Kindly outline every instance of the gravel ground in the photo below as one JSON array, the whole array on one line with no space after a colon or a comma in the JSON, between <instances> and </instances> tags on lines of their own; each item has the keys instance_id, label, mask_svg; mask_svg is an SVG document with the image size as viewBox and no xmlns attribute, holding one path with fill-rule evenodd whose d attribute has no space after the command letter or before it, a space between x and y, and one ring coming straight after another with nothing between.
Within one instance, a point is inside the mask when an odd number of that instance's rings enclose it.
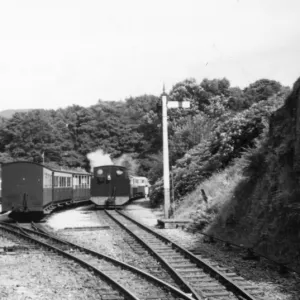
<instances>
[{"instance_id":1,"label":"gravel ground","mask_svg":"<svg viewBox=\"0 0 300 300\"><path fill-rule=\"evenodd\" d=\"M0 263L1 267L0 278L0 299L15 300L36 299L99 299L98 288L106 286L86 270L52 253L36 250L31 252L18 251L8 254L0 251ZM213 261L218 262L221 266L230 267L237 273L265 291L266 299L275 300L300 300L300 277L295 274L280 275L275 266L264 260L258 262L242 260L243 253L238 250L228 250L220 244L205 244L201 235L187 232L180 229L155 229L188 249L197 249L201 254L205 254ZM92 211L87 207L80 207L75 209L60 212L49 217L45 226L60 235L70 240L138 267L145 266L149 272L160 267L151 258L135 253L128 243L124 240L125 234L114 230L113 226L102 217L102 212ZM154 227L157 223L157 218L162 218L162 211L150 209L146 200L139 200L127 207L126 212L149 226ZM0 248L6 246L13 246L16 242L5 239L0 232ZM90 229L77 231L76 227L85 227Z\"/></svg>"},{"instance_id":2,"label":"gravel ground","mask_svg":"<svg viewBox=\"0 0 300 300\"><path fill-rule=\"evenodd\" d=\"M155 230L188 249L197 249L198 253L210 257L210 261L217 262L221 266L230 268L235 272L253 284L259 286L265 293L266 299L275 300L300 300L300 276L294 273L282 275L277 272L278 268L264 259L259 262L255 261L246 261L242 258L246 254L238 250L229 250L219 243L215 244L208 244L203 242L203 236L199 234L195 234L179 229L157 229ZM163 214L162 210L156 209L150 209L148 201L143 200L139 200L125 208L127 213L138 220L151 227L155 227L158 218L163 218Z\"/></svg>"},{"instance_id":3,"label":"gravel ground","mask_svg":"<svg viewBox=\"0 0 300 300\"><path fill-rule=\"evenodd\" d=\"M50 252L45 252L39 249L29 250L17 250L13 252L0 252L0 263L1 267L0 278L0 299L11 300L27 300L31 299L37 300L44 299L42 300L93 299L100 299L98 290L102 288L110 290L107 284L102 281L74 262L69 261L64 258ZM16 246L18 244L15 241L4 237L0 230L0 247Z\"/></svg>"},{"instance_id":4,"label":"gravel ground","mask_svg":"<svg viewBox=\"0 0 300 300\"><path fill-rule=\"evenodd\" d=\"M88 206L56 214L49 218L45 227L59 236L69 241L109 256L143 270L177 287L175 283L166 272L161 270L161 265L153 258L146 255L139 250L133 249L130 244L131 239L127 232L123 230L102 211L95 211L93 206ZM88 226L87 230L83 230L85 226Z\"/></svg>"}]
</instances>

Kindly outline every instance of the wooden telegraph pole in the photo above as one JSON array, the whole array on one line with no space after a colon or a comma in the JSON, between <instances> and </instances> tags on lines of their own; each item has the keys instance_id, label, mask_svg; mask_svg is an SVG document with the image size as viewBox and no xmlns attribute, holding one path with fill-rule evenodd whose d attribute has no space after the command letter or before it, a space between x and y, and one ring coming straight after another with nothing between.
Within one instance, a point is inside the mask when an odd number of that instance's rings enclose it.
<instances>
[{"instance_id":1,"label":"wooden telegraph pole","mask_svg":"<svg viewBox=\"0 0 300 300\"><path fill-rule=\"evenodd\" d=\"M169 159L168 138L168 134L167 113L167 109L170 108L189 108L190 106L190 102L188 101L168 101L168 97L165 91L165 87L163 87L162 100L162 114L163 136L163 159L164 181L164 215L165 219L169 219L170 203L170 180L169 173L170 175L169 166Z\"/></svg>"}]
</instances>

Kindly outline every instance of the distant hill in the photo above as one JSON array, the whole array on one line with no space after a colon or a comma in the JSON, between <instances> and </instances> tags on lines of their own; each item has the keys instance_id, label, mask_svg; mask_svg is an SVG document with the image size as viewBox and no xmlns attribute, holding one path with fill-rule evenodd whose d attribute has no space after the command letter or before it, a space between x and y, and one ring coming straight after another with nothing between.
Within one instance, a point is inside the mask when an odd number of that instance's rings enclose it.
<instances>
[{"instance_id":1,"label":"distant hill","mask_svg":"<svg viewBox=\"0 0 300 300\"><path fill-rule=\"evenodd\" d=\"M12 117L14 113L19 112L26 112L31 110L33 109L18 109L12 110L14 109L10 109L6 110L0 111L0 117L6 118L10 118Z\"/></svg>"}]
</instances>

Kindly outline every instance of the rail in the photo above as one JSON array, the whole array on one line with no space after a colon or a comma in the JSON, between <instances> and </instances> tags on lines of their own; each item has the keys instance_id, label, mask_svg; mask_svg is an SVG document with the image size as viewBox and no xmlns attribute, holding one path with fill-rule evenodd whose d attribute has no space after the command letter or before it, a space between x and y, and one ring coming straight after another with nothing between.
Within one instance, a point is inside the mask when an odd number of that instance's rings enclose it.
<instances>
[{"instance_id":1,"label":"rail","mask_svg":"<svg viewBox=\"0 0 300 300\"><path fill-rule=\"evenodd\" d=\"M72 249L76 249L82 252L89 254L98 258L103 259L113 264L128 270L135 273L144 278L156 284L162 288L168 290L172 293L186 300L194 300L190 296L184 293L178 289L163 281L139 269L125 263L103 254L86 248L54 236L54 235L46 233L33 223L32 224L33 228L38 231L34 231L27 228L21 228L21 230L26 232L29 234L35 234L40 236L43 238L50 239L56 242L62 243L62 244L70 246ZM115 280L107 275L111 280ZM0 222L0 226L4 224ZM9 225L15 227L19 226ZM103 271L98 270L101 272Z\"/></svg>"},{"instance_id":2,"label":"rail","mask_svg":"<svg viewBox=\"0 0 300 300\"><path fill-rule=\"evenodd\" d=\"M207 273L213 278L214 278L229 290L233 292L236 295L241 296L245 299L252 300L256 298L252 294L262 293L260 291L253 291L254 286L249 286L244 281L245 287L232 281L235 280L240 280L241 277L237 277L236 273L230 273L223 270L224 268L219 268L223 271L220 271L204 261L197 257L187 250L170 240L154 231L148 227L125 214L116 210L115 214L122 216L144 230L151 234L164 243L164 247L169 246L175 251L179 252L182 256L181 261L188 257L188 261L196 265L199 269L203 270ZM209 299L207 292L202 293L200 289L197 288L196 294L193 288L189 291L193 293L194 297L201 299L203 295ZM171 272L175 272L179 273L181 272L177 270L176 263L175 266ZM209 293L210 297L219 296L218 293ZM191 280L186 279L187 287L191 286L190 284ZM133 230L129 229L130 224L123 224L128 230L133 231ZM190 263L186 262L186 266L192 266ZM246 289L252 289L250 294ZM199 285L201 285L201 280L199 280ZM196 272L196 269L191 271ZM181 278L180 273L178 277ZM204 286L205 291L207 287ZM136 234L132 232L132 234ZM170 254L171 257L171 251Z\"/></svg>"}]
</instances>

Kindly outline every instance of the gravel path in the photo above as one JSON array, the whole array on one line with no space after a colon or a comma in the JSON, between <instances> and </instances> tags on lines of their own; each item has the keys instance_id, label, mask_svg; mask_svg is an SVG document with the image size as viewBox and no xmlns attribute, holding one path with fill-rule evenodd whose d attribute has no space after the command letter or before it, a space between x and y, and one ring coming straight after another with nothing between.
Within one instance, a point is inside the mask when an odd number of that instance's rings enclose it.
<instances>
[{"instance_id":1,"label":"gravel path","mask_svg":"<svg viewBox=\"0 0 300 300\"><path fill-rule=\"evenodd\" d=\"M11 300L38 300L42 299L45 300L94 299L99 299L99 289L104 288L110 290L108 285L77 264L50 252L45 252L39 249L33 249L27 250L22 249L11 252L0 251L0 264L1 268L0 277L0 299ZM0 247L20 246L15 241L4 237L0 230Z\"/></svg>"}]
</instances>

